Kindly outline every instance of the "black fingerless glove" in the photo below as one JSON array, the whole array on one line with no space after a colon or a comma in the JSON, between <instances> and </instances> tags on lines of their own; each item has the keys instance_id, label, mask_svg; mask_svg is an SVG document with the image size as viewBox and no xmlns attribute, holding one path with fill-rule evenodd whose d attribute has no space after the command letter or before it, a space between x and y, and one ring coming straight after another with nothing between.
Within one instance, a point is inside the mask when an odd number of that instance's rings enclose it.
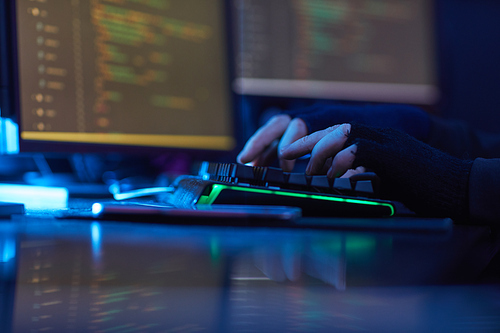
<instances>
[{"instance_id":1,"label":"black fingerless glove","mask_svg":"<svg viewBox=\"0 0 500 333\"><path fill-rule=\"evenodd\" d=\"M359 124L352 124L351 131L345 147L356 144L357 149L354 167L361 166L371 169L381 178L381 195L389 199L400 201L419 215L437 217L450 217L457 221L466 221L469 215L468 200L468 182L472 161L458 159L429 146L402 132L392 129L370 127Z\"/></svg>"},{"instance_id":2,"label":"black fingerless glove","mask_svg":"<svg viewBox=\"0 0 500 333\"><path fill-rule=\"evenodd\" d=\"M394 128L404 132L422 141L426 141L429 135L430 129L430 116L422 110L414 106L395 104L331 104L319 103L309 107L285 112L293 118L301 118L306 124L310 133L338 124L354 122L362 124L368 124L375 127Z\"/></svg>"}]
</instances>

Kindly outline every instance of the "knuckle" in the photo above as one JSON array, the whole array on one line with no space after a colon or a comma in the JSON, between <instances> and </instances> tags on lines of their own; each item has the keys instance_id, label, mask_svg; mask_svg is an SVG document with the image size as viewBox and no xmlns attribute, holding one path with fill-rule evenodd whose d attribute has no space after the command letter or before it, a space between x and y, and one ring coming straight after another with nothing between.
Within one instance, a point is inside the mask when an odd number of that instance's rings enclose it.
<instances>
[{"instance_id":1,"label":"knuckle","mask_svg":"<svg viewBox=\"0 0 500 333\"><path fill-rule=\"evenodd\" d=\"M309 136L303 136L303 137L299 139L299 142L302 144L307 145L309 140Z\"/></svg>"},{"instance_id":2,"label":"knuckle","mask_svg":"<svg viewBox=\"0 0 500 333\"><path fill-rule=\"evenodd\" d=\"M269 122L274 125L277 123L288 123L290 120L290 116L285 114L279 114L272 117Z\"/></svg>"},{"instance_id":3,"label":"knuckle","mask_svg":"<svg viewBox=\"0 0 500 333\"><path fill-rule=\"evenodd\" d=\"M305 123L304 122L301 118L295 118L290 121L290 126L294 126L294 127L302 129L306 127Z\"/></svg>"}]
</instances>

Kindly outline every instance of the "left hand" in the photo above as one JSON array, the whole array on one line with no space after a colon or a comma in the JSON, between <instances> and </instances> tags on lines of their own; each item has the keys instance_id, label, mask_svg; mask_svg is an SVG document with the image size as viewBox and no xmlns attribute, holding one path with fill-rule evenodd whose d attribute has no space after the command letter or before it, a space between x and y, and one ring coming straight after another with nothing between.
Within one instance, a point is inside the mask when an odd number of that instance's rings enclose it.
<instances>
[{"instance_id":1,"label":"left hand","mask_svg":"<svg viewBox=\"0 0 500 333\"><path fill-rule=\"evenodd\" d=\"M333 126L323 130L315 132L298 140L291 144L283 147L280 152L282 158L292 160L307 154L311 154L310 160L306 168L306 174L311 175L321 174L326 172L329 178L335 178L343 175L350 176L365 171L363 167L352 170L357 148L355 144L345 148L344 147L351 131L351 124L342 124Z\"/></svg>"},{"instance_id":2,"label":"left hand","mask_svg":"<svg viewBox=\"0 0 500 333\"><path fill-rule=\"evenodd\" d=\"M294 161L284 159L280 156L279 151L282 147L290 144L307 134L307 128L304 122L299 118L292 119L288 114L280 114L273 117L264 125L248 140L243 149L239 154L236 161L243 164L250 163L254 166L266 166L271 165L274 160L278 157L280 166L284 171L291 172L294 166Z\"/></svg>"}]
</instances>

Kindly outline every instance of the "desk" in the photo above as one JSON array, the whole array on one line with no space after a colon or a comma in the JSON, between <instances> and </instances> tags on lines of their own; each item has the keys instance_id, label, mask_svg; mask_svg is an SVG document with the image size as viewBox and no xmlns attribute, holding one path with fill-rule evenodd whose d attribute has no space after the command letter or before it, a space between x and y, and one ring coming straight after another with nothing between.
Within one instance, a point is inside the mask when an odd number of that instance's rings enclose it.
<instances>
[{"instance_id":1,"label":"desk","mask_svg":"<svg viewBox=\"0 0 500 333\"><path fill-rule=\"evenodd\" d=\"M193 226L184 226L56 219L50 213L36 213L0 222L0 332L319 332L350 332L357 331L380 332L500 332L500 276L488 266L500 244L487 228L455 226L450 233L425 234L323 230Z\"/></svg>"}]
</instances>

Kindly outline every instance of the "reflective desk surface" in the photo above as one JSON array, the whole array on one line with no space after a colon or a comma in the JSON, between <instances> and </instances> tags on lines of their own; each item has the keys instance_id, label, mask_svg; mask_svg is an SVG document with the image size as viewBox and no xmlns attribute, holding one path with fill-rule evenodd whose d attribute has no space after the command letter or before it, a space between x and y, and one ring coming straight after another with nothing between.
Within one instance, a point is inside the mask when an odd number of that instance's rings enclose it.
<instances>
[{"instance_id":1,"label":"reflective desk surface","mask_svg":"<svg viewBox=\"0 0 500 333\"><path fill-rule=\"evenodd\" d=\"M448 232L422 233L405 232L301 229L170 225L54 218L51 213L30 213L0 221L0 332L359 332L500 332L500 261L496 255L500 245L499 238L486 227L455 226Z\"/></svg>"}]
</instances>

